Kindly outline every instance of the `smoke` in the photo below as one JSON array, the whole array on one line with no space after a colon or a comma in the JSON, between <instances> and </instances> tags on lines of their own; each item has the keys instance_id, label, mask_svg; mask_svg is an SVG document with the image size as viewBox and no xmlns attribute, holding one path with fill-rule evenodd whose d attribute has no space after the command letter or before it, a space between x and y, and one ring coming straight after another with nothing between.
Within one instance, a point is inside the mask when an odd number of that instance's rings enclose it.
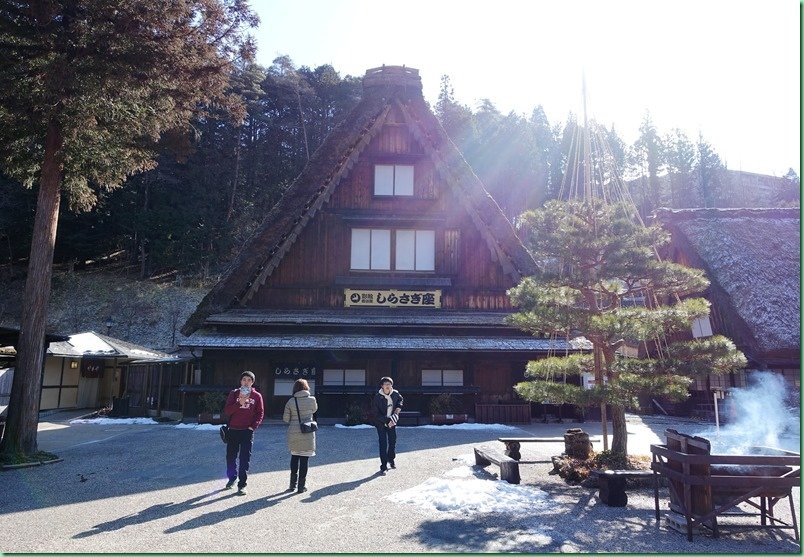
<instances>
[{"instance_id":1,"label":"smoke","mask_svg":"<svg viewBox=\"0 0 804 557\"><path fill-rule=\"evenodd\" d=\"M727 399L719 401L720 405L721 426L719 433L715 428L696 434L710 439L713 454L750 454L749 447L762 446L800 452L800 414L799 393L778 374L771 372L755 372L748 375L749 386L739 389L732 389Z\"/></svg>"}]
</instances>

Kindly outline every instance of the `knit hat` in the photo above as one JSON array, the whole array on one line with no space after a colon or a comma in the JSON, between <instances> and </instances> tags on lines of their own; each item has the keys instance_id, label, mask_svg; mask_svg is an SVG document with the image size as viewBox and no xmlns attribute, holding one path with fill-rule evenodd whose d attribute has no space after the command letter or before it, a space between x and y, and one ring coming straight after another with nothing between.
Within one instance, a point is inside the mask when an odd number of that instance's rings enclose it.
<instances>
[{"instance_id":1,"label":"knit hat","mask_svg":"<svg viewBox=\"0 0 804 557\"><path fill-rule=\"evenodd\" d=\"M249 371L245 371L241 374L240 378L246 377L246 376L251 378L253 382L254 380L255 382L255 375L253 372Z\"/></svg>"}]
</instances>

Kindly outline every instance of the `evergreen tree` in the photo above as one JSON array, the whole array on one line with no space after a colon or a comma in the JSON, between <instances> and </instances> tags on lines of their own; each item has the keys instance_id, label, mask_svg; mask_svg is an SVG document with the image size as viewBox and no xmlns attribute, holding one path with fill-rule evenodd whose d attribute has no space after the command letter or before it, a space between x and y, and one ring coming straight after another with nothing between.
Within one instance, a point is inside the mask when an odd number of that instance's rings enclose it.
<instances>
[{"instance_id":1,"label":"evergreen tree","mask_svg":"<svg viewBox=\"0 0 804 557\"><path fill-rule=\"evenodd\" d=\"M533 209L541 206L549 199L555 199L558 195L558 189L552 180L551 166L558 143L554 131L549 122L542 106L538 105L532 112L529 122L531 130L532 142L531 153L534 175L535 186L526 203L526 209Z\"/></svg>"},{"instance_id":2,"label":"evergreen tree","mask_svg":"<svg viewBox=\"0 0 804 557\"><path fill-rule=\"evenodd\" d=\"M61 196L63 192L72 206L90 209L97 201L97 191L119 186L128 175L154 167L157 140L168 130L185 130L199 104L219 103L236 111L239 101L225 92L232 58L252 56L253 46L242 30L258 22L243 0L176 0L166 3L137 0L59 0L19 1L1 0L0 5L0 157L5 173L29 187L38 181L39 189L24 297L20 341L5 433L0 450L6 455L35 452L46 312L51 284L52 264Z\"/></svg>"},{"instance_id":3,"label":"evergreen tree","mask_svg":"<svg viewBox=\"0 0 804 557\"><path fill-rule=\"evenodd\" d=\"M522 220L523 240L543 270L537 275L525 278L509 292L512 303L520 310L510 319L514 325L537 334L547 332L556 333L562 338L584 336L593 346L592 353L547 358L528 363L526 375L534 379L515 385L516 391L527 400L541 402L546 400L583 405L606 403L611 405L613 430L612 452L627 454L625 408L636 407L638 394L645 393L679 399L685 397L691 376L728 372L745 365L746 360L730 340L720 336L691 340L677 340L695 319L709 315L709 304L705 299L688 297L703 290L709 285L702 271L656 259L654 250L669 241L668 233L655 226L645 227L634 223L625 205L606 205L601 202L551 201L543 209L527 213ZM660 358L624 357L617 350L626 345L636 345L658 337L671 341ZM593 371L597 374L595 388L586 390L579 386L551 380ZM652 297L668 301L684 298L671 305L658 306L650 303ZM648 304L633 304L640 297L646 297Z\"/></svg>"},{"instance_id":4,"label":"evergreen tree","mask_svg":"<svg viewBox=\"0 0 804 557\"><path fill-rule=\"evenodd\" d=\"M474 118L472 112L467 106L459 104L455 101L453 88L448 75L442 75L440 89L435 109L435 115L449 136L459 147L468 145L474 136Z\"/></svg>"},{"instance_id":5,"label":"evergreen tree","mask_svg":"<svg viewBox=\"0 0 804 557\"><path fill-rule=\"evenodd\" d=\"M789 168L787 172L783 177L783 181L781 186L775 195L775 201L779 206L788 207L800 207L801 186L799 177L793 168Z\"/></svg>"},{"instance_id":6,"label":"evergreen tree","mask_svg":"<svg viewBox=\"0 0 804 557\"><path fill-rule=\"evenodd\" d=\"M696 155L695 147L691 140L677 127L664 140L666 148L666 159L668 171L669 195L670 206L674 208L700 207L698 193L694 186L694 170Z\"/></svg>"},{"instance_id":7,"label":"evergreen tree","mask_svg":"<svg viewBox=\"0 0 804 557\"><path fill-rule=\"evenodd\" d=\"M649 113L647 111L639 128L640 134L633 146L633 159L632 163L641 177L640 183L642 187L635 197L641 217L645 220L657 207L664 205L663 193L658 175L663 165L664 153L661 139Z\"/></svg>"},{"instance_id":8,"label":"evergreen tree","mask_svg":"<svg viewBox=\"0 0 804 557\"><path fill-rule=\"evenodd\" d=\"M708 208L717 206L717 201L721 198L723 190L723 176L725 169L718 154L714 150L710 144L704 139L702 134L699 133L699 137L696 146L696 165L694 169L697 189L704 206Z\"/></svg>"}]
</instances>

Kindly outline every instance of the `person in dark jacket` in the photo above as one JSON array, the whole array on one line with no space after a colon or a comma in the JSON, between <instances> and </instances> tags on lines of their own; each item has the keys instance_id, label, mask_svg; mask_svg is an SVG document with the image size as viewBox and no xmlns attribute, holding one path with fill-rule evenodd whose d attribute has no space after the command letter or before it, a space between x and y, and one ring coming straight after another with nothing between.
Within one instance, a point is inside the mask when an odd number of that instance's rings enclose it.
<instances>
[{"instance_id":1,"label":"person in dark jacket","mask_svg":"<svg viewBox=\"0 0 804 557\"><path fill-rule=\"evenodd\" d=\"M381 462L380 474L384 475L388 471L388 466L395 469L395 448L397 436L396 429L396 424L403 405L403 398L398 391L393 389L393 380L389 377L384 377L380 379L381 388L373 398L372 410L379 443L379 454Z\"/></svg>"},{"instance_id":2,"label":"person in dark jacket","mask_svg":"<svg viewBox=\"0 0 804 557\"><path fill-rule=\"evenodd\" d=\"M229 429L227 435L227 449L226 453L227 473L228 481L224 489L231 489L238 480L238 495L246 495L246 488L254 435L255 431L263 421L264 413L264 405L262 395L252 387L256 376L250 371L245 371L241 374L240 383L240 388L232 390L228 396L224 411L229 417ZM239 473L236 461L239 457Z\"/></svg>"}]
</instances>

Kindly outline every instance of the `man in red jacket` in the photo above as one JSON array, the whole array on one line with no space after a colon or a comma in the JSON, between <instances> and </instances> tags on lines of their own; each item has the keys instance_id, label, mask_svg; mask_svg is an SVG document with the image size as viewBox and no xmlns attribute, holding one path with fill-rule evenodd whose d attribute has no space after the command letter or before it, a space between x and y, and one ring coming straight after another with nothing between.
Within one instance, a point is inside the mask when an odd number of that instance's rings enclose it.
<instances>
[{"instance_id":1,"label":"man in red jacket","mask_svg":"<svg viewBox=\"0 0 804 557\"><path fill-rule=\"evenodd\" d=\"M229 428L227 436L227 446L226 457L228 481L225 488L230 490L239 478L237 495L246 495L246 488L248 472L253 444L254 431L258 428L264 418L264 405L262 395L253 388L255 376L251 371L244 371L241 375L240 381L241 387L230 392L228 396L224 411L229 417ZM235 462L239 454L239 473Z\"/></svg>"}]
</instances>

